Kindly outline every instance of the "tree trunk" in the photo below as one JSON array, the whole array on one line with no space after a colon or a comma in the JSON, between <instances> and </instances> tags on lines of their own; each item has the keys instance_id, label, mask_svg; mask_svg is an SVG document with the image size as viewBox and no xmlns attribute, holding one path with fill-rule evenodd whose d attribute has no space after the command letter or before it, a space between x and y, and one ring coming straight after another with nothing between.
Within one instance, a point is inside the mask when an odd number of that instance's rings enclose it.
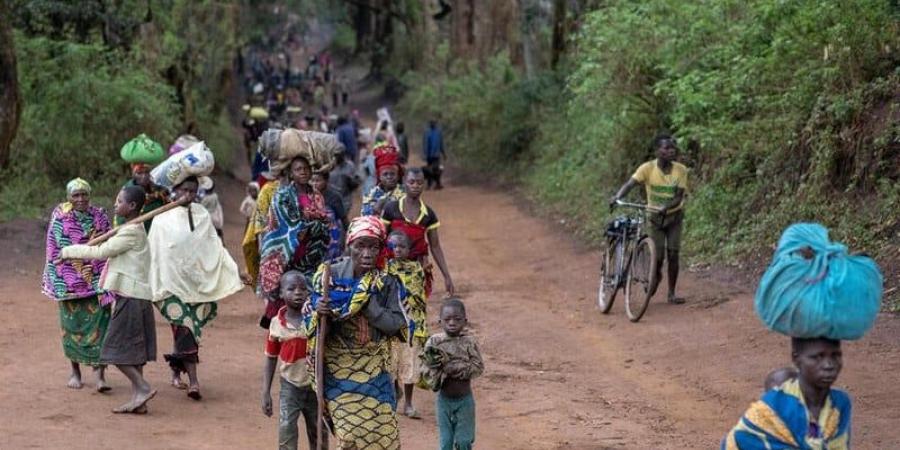
<instances>
[{"instance_id":1,"label":"tree trunk","mask_svg":"<svg viewBox=\"0 0 900 450\"><path fill-rule=\"evenodd\" d=\"M520 0L520 28L522 31L522 48L526 79L530 80L534 78L536 70L534 34L533 19L531 16L534 10L533 2L529 0Z\"/></svg>"},{"instance_id":2,"label":"tree trunk","mask_svg":"<svg viewBox=\"0 0 900 450\"><path fill-rule=\"evenodd\" d=\"M566 42L568 30L567 21L567 0L554 0L553 19L552 51L551 60L551 68L556 69L559 62L566 49Z\"/></svg>"},{"instance_id":3,"label":"tree trunk","mask_svg":"<svg viewBox=\"0 0 900 450\"><path fill-rule=\"evenodd\" d=\"M7 168L10 160L10 146L17 133L22 107L18 85L16 57L9 11L7 1L0 1L0 168Z\"/></svg>"}]
</instances>

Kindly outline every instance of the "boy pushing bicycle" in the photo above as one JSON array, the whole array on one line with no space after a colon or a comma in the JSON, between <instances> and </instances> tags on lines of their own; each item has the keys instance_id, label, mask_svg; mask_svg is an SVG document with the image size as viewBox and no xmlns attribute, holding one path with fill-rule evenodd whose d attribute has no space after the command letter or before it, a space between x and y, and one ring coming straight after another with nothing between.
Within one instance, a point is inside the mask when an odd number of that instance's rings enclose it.
<instances>
[{"instance_id":1,"label":"boy pushing bicycle","mask_svg":"<svg viewBox=\"0 0 900 450\"><path fill-rule=\"evenodd\" d=\"M648 224L647 231L656 246L656 266L657 274L649 292L650 297L656 292L661 276L662 263L664 258L668 261L668 302L672 304L683 304L686 300L676 296L675 292L679 270L679 254L684 214L683 210L685 193L687 186L688 170L686 166L677 162L678 150L675 139L668 135L660 135L653 141L657 158L641 165L630 179L624 184L610 201L611 206L627 195L636 184L644 185L647 198L647 203L650 208L654 208L659 212L648 212Z\"/></svg>"}]
</instances>

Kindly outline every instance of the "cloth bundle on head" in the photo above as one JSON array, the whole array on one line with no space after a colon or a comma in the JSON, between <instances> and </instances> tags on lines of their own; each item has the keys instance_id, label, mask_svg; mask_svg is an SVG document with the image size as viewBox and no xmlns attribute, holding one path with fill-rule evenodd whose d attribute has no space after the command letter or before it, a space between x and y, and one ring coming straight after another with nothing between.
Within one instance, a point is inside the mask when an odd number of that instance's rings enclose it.
<instances>
[{"instance_id":1,"label":"cloth bundle on head","mask_svg":"<svg viewBox=\"0 0 900 450\"><path fill-rule=\"evenodd\" d=\"M349 244L360 238L367 237L377 238L380 242L385 240L386 232L385 224L377 216L361 216L353 219L349 225L347 235L347 243Z\"/></svg>"},{"instance_id":2,"label":"cloth bundle on head","mask_svg":"<svg viewBox=\"0 0 900 450\"><path fill-rule=\"evenodd\" d=\"M160 144L150 139L147 135L142 133L128 142L121 148L120 153L121 158L126 162L130 164L156 164L164 160L166 156L165 152Z\"/></svg>"},{"instance_id":3,"label":"cloth bundle on head","mask_svg":"<svg viewBox=\"0 0 900 450\"><path fill-rule=\"evenodd\" d=\"M335 149L341 145L335 135L313 131L299 130L290 128L280 132L267 135L268 131L261 137L260 150L270 162L271 170L276 173L280 173L287 168L295 158L302 157L308 161L313 172L329 172L334 166L335 159L334 157ZM265 139L265 145L262 140Z\"/></svg>"},{"instance_id":4,"label":"cloth bundle on head","mask_svg":"<svg viewBox=\"0 0 900 450\"><path fill-rule=\"evenodd\" d=\"M67 196L71 197L72 195L78 192L84 192L91 195L92 190L91 185L85 180L81 178L75 178L67 183L66 188Z\"/></svg>"},{"instance_id":5,"label":"cloth bundle on head","mask_svg":"<svg viewBox=\"0 0 900 450\"><path fill-rule=\"evenodd\" d=\"M196 137L189 134L185 134L178 137L175 142L169 148L168 153L170 156L178 153L191 147L201 141Z\"/></svg>"},{"instance_id":6,"label":"cloth bundle on head","mask_svg":"<svg viewBox=\"0 0 900 450\"><path fill-rule=\"evenodd\" d=\"M279 155L281 134L285 131L281 129L269 128L262 133L258 139L258 152L266 159L270 161L278 160Z\"/></svg>"},{"instance_id":7,"label":"cloth bundle on head","mask_svg":"<svg viewBox=\"0 0 900 450\"><path fill-rule=\"evenodd\" d=\"M400 156L398 150L393 146L385 143L374 148L373 153L375 160L376 172L377 176L380 176L382 171L386 168L393 166L398 167L398 174L402 179L403 173L403 168L400 162Z\"/></svg>"},{"instance_id":8,"label":"cloth bundle on head","mask_svg":"<svg viewBox=\"0 0 900 450\"><path fill-rule=\"evenodd\" d=\"M844 245L829 241L827 228L818 224L800 223L789 226L783 233L772 262L762 278L755 297L755 307L758 315L768 328L791 337L806 338L823 337L836 340L853 340L861 338L872 326L880 309L883 283L882 276L876 263L870 257L849 255Z\"/></svg>"},{"instance_id":9,"label":"cloth bundle on head","mask_svg":"<svg viewBox=\"0 0 900 450\"><path fill-rule=\"evenodd\" d=\"M165 188L170 189L179 184L189 177L194 176L200 177L208 175L213 171L215 164L215 160L213 154L204 142L200 141L185 150L172 155L165 161L151 171L151 177L154 183Z\"/></svg>"}]
</instances>

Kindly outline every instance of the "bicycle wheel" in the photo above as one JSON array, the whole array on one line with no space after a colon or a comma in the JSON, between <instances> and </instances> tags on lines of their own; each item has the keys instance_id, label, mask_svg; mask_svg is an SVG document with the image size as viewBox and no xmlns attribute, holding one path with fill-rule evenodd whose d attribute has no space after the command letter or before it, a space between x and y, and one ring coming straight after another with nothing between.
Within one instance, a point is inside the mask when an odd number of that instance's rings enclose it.
<instances>
[{"instance_id":1,"label":"bicycle wheel","mask_svg":"<svg viewBox=\"0 0 900 450\"><path fill-rule=\"evenodd\" d=\"M656 254L654 242L651 238L646 237L639 240L633 252L624 289L626 313L630 321L635 322L639 321L647 309L651 296L649 291L656 276ZM635 284L639 285L637 291L632 290Z\"/></svg>"},{"instance_id":2,"label":"bicycle wheel","mask_svg":"<svg viewBox=\"0 0 900 450\"><path fill-rule=\"evenodd\" d=\"M620 285L617 279L615 267L616 255L616 251L621 248L621 243L616 243L611 249L608 245L601 255L601 264L599 285L598 292L598 306L603 314L608 314L614 301Z\"/></svg>"}]
</instances>

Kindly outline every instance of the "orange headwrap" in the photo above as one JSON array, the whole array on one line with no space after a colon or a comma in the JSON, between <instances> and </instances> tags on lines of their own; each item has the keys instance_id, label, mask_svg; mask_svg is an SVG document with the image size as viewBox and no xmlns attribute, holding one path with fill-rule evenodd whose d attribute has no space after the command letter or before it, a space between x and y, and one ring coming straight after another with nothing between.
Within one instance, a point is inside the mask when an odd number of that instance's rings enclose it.
<instances>
[{"instance_id":1,"label":"orange headwrap","mask_svg":"<svg viewBox=\"0 0 900 450\"><path fill-rule=\"evenodd\" d=\"M152 167L150 164L142 163L132 163L131 166L132 173L135 173L141 170L145 170L149 171Z\"/></svg>"}]
</instances>

